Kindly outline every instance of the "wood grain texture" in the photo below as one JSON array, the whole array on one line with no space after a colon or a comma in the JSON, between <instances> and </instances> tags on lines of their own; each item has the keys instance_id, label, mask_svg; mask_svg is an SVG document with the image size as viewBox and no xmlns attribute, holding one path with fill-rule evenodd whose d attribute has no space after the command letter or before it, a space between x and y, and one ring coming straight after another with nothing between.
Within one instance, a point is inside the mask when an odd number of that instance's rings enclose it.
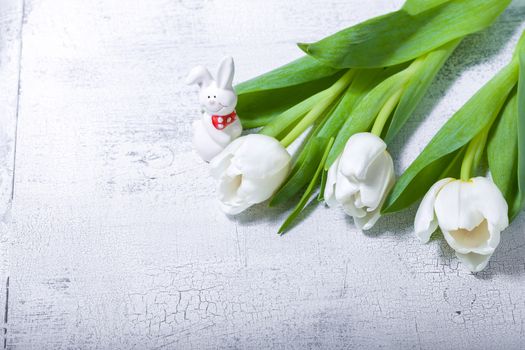
<instances>
[{"instance_id":1,"label":"wood grain texture","mask_svg":"<svg viewBox=\"0 0 525 350\"><path fill-rule=\"evenodd\" d=\"M403 1L377 0L364 7L360 1L200 0L26 0L22 42L21 81L10 255L10 290L7 347L14 349L154 349L279 348L519 349L525 341L525 218L523 213L507 231L487 270L473 276L462 267L442 240L421 246L412 234L413 210L384 218L373 231L361 235L341 211L320 207L310 208L302 224L283 237L274 234L284 217L281 208L254 207L236 218L227 218L218 210L208 169L191 151L190 128L199 111L195 89L183 85L183 77L196 63L214 67L224 54L235 56L238 82L259 74L301 55L294 42L313 40L370 17L396 9ZM524 23L525 7L517 2L489 29L465 40L444 68L415 115L391 149L399 173L407 167L445 120L508 60Z\"/></svg>"},{"instance_id":2,"label":"wood grain texture","mask_svg":"<svg viewBox=\"0 0 525 350\"><path fill-rule=\"evenodd\" d=\"M11 204L13 189L14 161L18 104L19 77L22 21L23 5L22 0L2 0L0 4L0 321L1 325L0 330L0 347L6 345L5 337L8 330L7 293L9 269L9 239L10 233L9 228Z\"/></svg>"}]
</instances>

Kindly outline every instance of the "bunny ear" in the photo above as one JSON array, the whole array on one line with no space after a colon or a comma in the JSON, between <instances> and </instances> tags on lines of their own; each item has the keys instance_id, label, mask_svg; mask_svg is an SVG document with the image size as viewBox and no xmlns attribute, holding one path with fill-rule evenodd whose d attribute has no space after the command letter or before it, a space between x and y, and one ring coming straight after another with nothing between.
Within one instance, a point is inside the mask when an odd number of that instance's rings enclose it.
<instances>
[{"instance_id":1,"label":"bunny ear","mask_svg":"<svg viewBox=\"0 0 525 350\"><path fill-rule=\"evenodd\" d=\"M210 73L205 67L201 66L197 66L192 69L187 77L185 82L189 85L194 84L198 84L201 88L204 86L208 86L213 80L213 79Z\"/></svg>"},{"instance_id":2,"label":"bunny ear","mask_svg":"<svg viewBox=\"0 0 525 350\"><path fill-rule=\"evenodd\" d=\"M219 66L217 73L217 83L220 88L233 90L232 84L234 75L234 62L232 57L228 56L223 59Z\"/></svg>"}]
</instances>

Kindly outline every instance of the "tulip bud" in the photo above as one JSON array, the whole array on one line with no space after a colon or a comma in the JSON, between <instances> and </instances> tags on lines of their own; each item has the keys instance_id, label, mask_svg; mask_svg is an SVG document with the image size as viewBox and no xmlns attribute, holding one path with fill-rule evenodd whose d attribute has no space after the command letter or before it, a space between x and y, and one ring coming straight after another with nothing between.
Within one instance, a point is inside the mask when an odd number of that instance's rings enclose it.
<instances>
[{"instance_id":1,"label":"tulip bud","mask_svg":"<svg viewBox=\"0 0 525 350\"><path fill-rule=\"evenodd\" d=\"M481 271L486 267L490 258L499 244L500 240L500 234L509 224L507 203L497 186L490 179L483 177L475 177L467 181L457 180L450 178L440 180L432 186L423 199L420 205L415 218L415 232L419 239L424 243L428 242L432 233L439 226L449 246L454 249L458 258L473 272Z\"/></svg>"},{"instance_id":2,"label":"tulip bud","mask_svg":"<svg viewBox=\"0 0 525 350\"><path fill-rule=\"evenodd\" d=\"M226 214L235 215L255 204L263 202L270 198L282 184L289 173L291 157L285 148L274 138L259 134L252 134L236 139L231 143L218 155L210 163L212 177L218 180L218 194L222 209Z\"/></svg>"},{"instance_id":3,"label":"tulip bud","mask_svg":"<svg viewBox=\"0 0 525 350\"><path fill-rule=\"evenodd\" d=\"M342 153L330 168L328 173L324 196L328 205L332 207L340 204L348 215L353 216L355 224L359 229L366 230L370 229L380 217L380 209L388 193L395 181L395 176L392 158L386 150L386 144L382 139L371 133L358 133L349 138Z\"/></svg>"}]
</instances>

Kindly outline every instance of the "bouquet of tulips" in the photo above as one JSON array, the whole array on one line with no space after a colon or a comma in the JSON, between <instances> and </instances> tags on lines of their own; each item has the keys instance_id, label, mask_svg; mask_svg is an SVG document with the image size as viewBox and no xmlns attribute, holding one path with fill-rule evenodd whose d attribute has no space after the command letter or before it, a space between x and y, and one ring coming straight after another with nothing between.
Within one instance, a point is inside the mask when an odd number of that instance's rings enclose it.
<instances>
[{"instance_id":1,"label":"bouquet of tulips","mask_svg":"<svg viewBox=\"0 0 525 350\"><path fill-rule=\"evenodd\" d=\"M512 61L448 121L404 174L396 181L393 162L387 148L413 112L443 65L464 37L488 27L509 5L510 0L408 0L400 10L366 21L311 44L298 44L306 56L235 87L238 97L237 112L243 126L258 131L233 140L210 163L212 176L217 179L220 205L227 214L237 214L253 205L269 200L271 206L295 202L295 207L280 228L279 233L285 232L311 200L324 201L329 207L340 207L353 218L356 226L363 230L370 229L383 214L402 210L424 196L414 222L416 234L425 243L439 226L448 243L472 271L482 270L499 242L500 233L522 208L525 197L525 39L521 40ZM473 176L486 152L491 177ZM289 151L292 144L296 150L292 156Z\"/></svg>"}]
</instances>

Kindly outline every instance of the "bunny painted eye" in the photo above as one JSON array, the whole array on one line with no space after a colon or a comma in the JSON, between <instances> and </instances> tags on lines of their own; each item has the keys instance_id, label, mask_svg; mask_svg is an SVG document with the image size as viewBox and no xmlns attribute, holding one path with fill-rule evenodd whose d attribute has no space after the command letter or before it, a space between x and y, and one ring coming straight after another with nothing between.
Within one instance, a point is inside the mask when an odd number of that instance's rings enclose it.
<instances>
[{"instance_id":1,"label":"bunny painted eye","mask_svg":"<svg viewBox=\"0 0 525 350\"><path fill-rule=\"evenodd\" d=\"M208 96L208 100L210 97L211 96Z\"/></svg>"},{"instance_id":2,"label":"bunny painted eye","mask_svg":"<svg viewBox=\"0 0 525 350\"><path fill-rule=\"evenodd\" d=\"M216 98L216 96L213 97Z\"/></svg>"}]
</instances>

